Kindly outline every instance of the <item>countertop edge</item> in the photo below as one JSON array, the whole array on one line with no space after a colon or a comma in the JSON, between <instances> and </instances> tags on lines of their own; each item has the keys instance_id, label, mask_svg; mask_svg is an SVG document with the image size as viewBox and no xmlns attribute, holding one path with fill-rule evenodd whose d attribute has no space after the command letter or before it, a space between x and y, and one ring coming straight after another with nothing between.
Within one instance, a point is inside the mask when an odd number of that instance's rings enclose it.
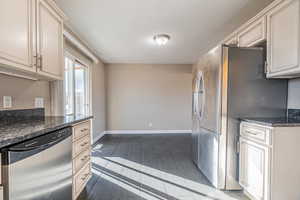
<instances>
[{"instance_id":1,"label":"countertop edge","mask_svg":"<svg viewBox=\"0 0 300 200\"><path fill-rule=\"evenodd\" d=\"M0 151L2 151L6 148L12 145L14 145L24 141L38 137L49 133L57 130L69 127L77 123L79 123L93 118L93 116L87 116L89 117L85 117L78 119L76 119L72 121L63 123L54 127L48 128L43 129L38 131L33 132L25 136L23 136L12 138L5 140L0 141Z\"/></svg>"},{"instance_id":2,"label":"countertop edge","mask_svg":"<svg viewBox=\"0 0 300 200\"><path fill-rule=\"evenodd\" d=\"M300 123L273 123L271 122L261 121L258 119L250 119L244 118L246 119L240 119L240 120L245 122L252 123L263 126L270 127L270 128L275 127L300 127Z\"/></svg>"}]
</instances>

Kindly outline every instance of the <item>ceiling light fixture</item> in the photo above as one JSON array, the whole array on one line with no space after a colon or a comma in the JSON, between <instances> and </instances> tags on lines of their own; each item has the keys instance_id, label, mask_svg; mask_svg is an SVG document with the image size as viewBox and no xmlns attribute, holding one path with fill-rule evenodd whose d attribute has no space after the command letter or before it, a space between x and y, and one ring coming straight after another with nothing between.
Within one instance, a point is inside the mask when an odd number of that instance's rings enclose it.
<instances>
[{"instance_id":1,"label":"ceiling light fixture","mask_svg":"<svg viewBox=\"0 0 300 200\"><path fill-rule=\"evenodd\" d=\"M157 34L159 35L155 35L153 38L153 39L156 43L157 45L161 46L166 45L169 40L170 40L170 36L166 34Z\"/></svg>"}]
</instances>

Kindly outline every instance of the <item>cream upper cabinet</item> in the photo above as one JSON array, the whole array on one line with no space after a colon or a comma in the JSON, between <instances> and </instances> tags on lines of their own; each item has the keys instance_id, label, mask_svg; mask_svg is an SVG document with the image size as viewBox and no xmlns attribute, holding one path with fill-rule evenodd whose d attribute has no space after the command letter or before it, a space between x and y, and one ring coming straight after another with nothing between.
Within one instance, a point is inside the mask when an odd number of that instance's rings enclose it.
<instances>
[{"instance_id":1,"label":"cream upper cabinet","mask_svg":"<svg viewBox=\"0 0 300 200\"><path fill-rule=\"evenodd\" d=\"M268 45L267 52L267 77L272 78L289 78L296 77L300 75L300 64L299 62L300 54L300 1L299 0L286 0L279 4L267 14L267 41Z\"/></svg>"},{"instance_id":2,"label":"cream upper cabinet","mask_svg":"<svg viewBox=\"0 0 300 200\"><path fill-rule=\"evenodd\" d=\"M0 35L0 65L3 66L21 70L26 71L34 72L36 71L34 58L35 54L35 0L0 0L0 24L1 28Z\"/></svg>"},{"instance_id":3,"label":"cream upper cabinet","mask_svg":"<svg viewBox=\"0 0 300 200\"><path fill-rule=\"evenodd\" d=\"M11 74L40 79L63 79L63 20L65 16L57 6L53 0L0 0L0 24L1 28L0 35L0 71Z\"/></svg>"},{"instance_id":4,"label":"cream upper cabinet","mask_svg":"<svg viewBox=\"0 0 300 200\"><path fill-rule=\"evenodd\" d=\"M266 18L265 16L253 22L247 24L243 27L241 29L238 33L238 37L237 35L238 41L238 45L241 47L248 47L253 46L265 40L266 40Z\"/></svg>"},{"instance_id":5,"label":"cream upper cabinet","mask_svg":"<svg viewBox=\"0 0 300 200\"><path fill-rule=\"evenodd\" d=\"M38 69L38 73L47 77L55 79L63 79L63 20L61 16L44 0L38 0L37 13L37 35L38 41L37 39L38 62L39 64Z\"/></svg>"}]
</instances>

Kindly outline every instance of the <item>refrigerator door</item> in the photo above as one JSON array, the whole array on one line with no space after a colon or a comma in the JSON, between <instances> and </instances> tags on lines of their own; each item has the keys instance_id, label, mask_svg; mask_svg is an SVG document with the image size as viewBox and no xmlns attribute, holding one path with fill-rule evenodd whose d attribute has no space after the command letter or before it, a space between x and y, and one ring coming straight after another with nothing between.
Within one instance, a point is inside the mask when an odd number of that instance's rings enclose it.
<instances>
[{"instance_id":1,"label":"refrigerator door","mask_svg":"<svg viewBox=\"0 0 300 200\"><path fill-rule=\"evenodd\" d=\"M198 154L197 166L213 185L218 189L233 190L241 189L238 183L238 148L237 144L239 135L239 119L243 117L262 117L285 116L286 101L287 93L287 80L274 80L266 79L264 73L264 52L263 48L243 48L222 46L218 46L202 57L198 63L197 70L201 72L203 79L203 106L202 114L199 121L199 130L197 130Z\"/></svg>"},{"instance_id":2,"label":"refrigerator door","mask_svg":"<svg viewBox=\"0 0 300 200\"><path fill-rule=\"evenodd\" d=\"M209 131L218 134L220 133L220 123L221 101L221 72L222 50L221 46L218 46L212 50L201 58L198 67L199 72L202 74L203 84L203 96L202 109L203 107L202 114L200 120L200 126L203 127Z\"/></svg>"},{"instance_id":3,"label":"refrigerator door","mask_svg":"<svg viewBox=\"0 0 300 200\"><path fill-rule=\"evenodd\" d=\"M197 165L199 159L198 158L198 147L199 143L198 140L200 124L200 119L202 114L203 108L203 82L202 73L198 71L194 79L193 84L193 94L192 101L193 99L192 108L192 122L193 120L192 127L192 150L193 160L196 165Z\"/></svg>"},{"instance_id":4,"label":"refrigerator door","mask_svg":"<svg viewBox=\"0 0 300 200\"><path fill-rule=\"evenodd\" d=\"M218 46L208 53L201 58L198 64L197 69L202 75L203 83L202 110L202 114L199 120L198 138L198 159L197 166L215 187L220 188L224 185L224 178L219 178L219 143L220 138L221 116L221 84L222 70L221 66L222 58L222 47Z\"/></svg>"}]
</instances>

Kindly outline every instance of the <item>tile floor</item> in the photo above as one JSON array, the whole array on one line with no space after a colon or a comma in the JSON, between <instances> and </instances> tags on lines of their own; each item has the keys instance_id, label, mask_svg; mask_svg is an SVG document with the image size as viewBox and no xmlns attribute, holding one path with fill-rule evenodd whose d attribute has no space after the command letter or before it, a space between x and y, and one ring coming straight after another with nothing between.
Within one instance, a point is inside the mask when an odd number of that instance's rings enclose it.
<instances>
[{"instance_id":1,"label":"tile floor","mask_svg":"<svg viewBox=\"0 0 300 200\"><path fill-rule=\"evenodd\" d=\"M142 135L106 136L95 145L92 151L92 169L93 175L86 187L77 200L249 200L240 192L225 192L214 189L196 167L191 160L191 137L187 134L175 134L173 135L168 134L164 135Z\"/></svg>"}]
</instances>

